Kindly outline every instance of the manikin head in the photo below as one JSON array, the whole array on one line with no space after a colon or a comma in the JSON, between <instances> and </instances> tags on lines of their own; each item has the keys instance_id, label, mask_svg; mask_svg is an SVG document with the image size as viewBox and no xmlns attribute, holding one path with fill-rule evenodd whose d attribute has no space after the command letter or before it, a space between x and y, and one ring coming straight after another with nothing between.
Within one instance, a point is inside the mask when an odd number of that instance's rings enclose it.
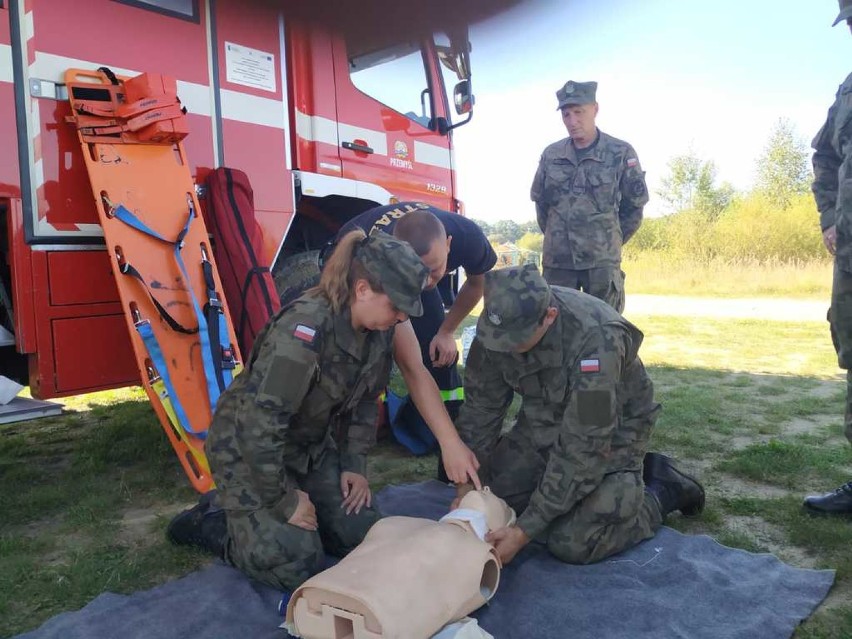
<instances>
[{"instance_id":1,"label":"manikin head","mask_svg":"<svg viewBox=\"0 0 852 639\"><path fill-rule=\"evenodd\" d=\"M486 486L482 491L470 491L462 498L459 504L459 509L475 510L484 514L489 532L515 523L516 517L514 510L507 505L505 501L492 493Z\"/></svg>"}]
</instances>

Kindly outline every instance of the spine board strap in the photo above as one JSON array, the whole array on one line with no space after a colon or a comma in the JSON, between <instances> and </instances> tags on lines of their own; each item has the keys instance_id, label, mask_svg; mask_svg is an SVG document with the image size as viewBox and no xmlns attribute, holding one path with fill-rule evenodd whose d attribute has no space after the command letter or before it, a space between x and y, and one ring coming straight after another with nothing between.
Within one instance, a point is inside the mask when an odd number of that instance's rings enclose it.
<instances>
[{"instance_id":1,"label":"spine board strap","mask_svg":"<svg viewBox=\"0 0 852 639\"><path fill-rule=\"evenodd\" d=\"M199 305L190 283L190 278L181 254L185 236L195 215L194 207L189 200L187 221L177 238L173 241L168 240L145 224L125 207L120 204L113 208L113 214L115 218L143 233L173 247L175 259L182 273L198 324L197 330L201 344L201 354L205 375L211 412L214 408L224 387L217 381L221 378L224 384L225 376L221 370L221 363L218 371L214 359L213 347L210 338L208 322ZM220 337L223 332L227 340L227 328L223 312L215 324ZM160 365L155 364L164 380L167 378ZM221 348L221 343L217 343L215 348L218 352ZM221 351L217 359L221 362L223 358ZM231 375L229 370L227 377L229 384ZM212 266L210 278L212 283Z\"/></svg>"}]
</instances>

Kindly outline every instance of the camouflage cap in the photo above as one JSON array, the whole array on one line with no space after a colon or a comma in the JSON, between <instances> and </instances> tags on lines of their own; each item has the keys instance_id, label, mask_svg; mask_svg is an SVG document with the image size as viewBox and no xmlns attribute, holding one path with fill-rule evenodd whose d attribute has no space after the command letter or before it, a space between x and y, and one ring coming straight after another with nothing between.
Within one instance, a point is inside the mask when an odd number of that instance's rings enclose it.
<instances>
[{"instance_id":1,"label":"camouflage cap","mask_svg":"<svg viewBox=\"0 0 852 639\"><path fill-rule=\"evenodd\" d=\"M511 351L531 338L535 332L550 303L551 293L549 286L533 264L491 270L485 274L484 307L477 324L477 336L487 349L504 352Z\"/></svg>"},{"instance_id":2,"label":"camouflage cap","mask_svg":"<svg viewBox=\"0 0 852 639\"><path fill-rule=\"evenodd\" d=\"M558 103L557 111L568 105L578 105L596 103L596 97L597 81L582 82L568 81L565 85L556 92Z\"/></svg>"},{"instance_id":3,"label":"camouflage cap","mask_svg":"<svg viewBox=\"0 0 852 639\"><path fill-rule=\"evenodd\" d=\"M840 11L832 26L834 26L843 21L845 21L851 17L852 17L852 0L839 0L839 7Z\"/></svg>"},{"instance_id":4,"label":"camouflage cap","mask_svg":"<svg viewBox=\"0 0 852 639\"><path fill-rule=\"evenodd\" d=\"M423 312L421 294L427 283L429 270L408 243L397 239L381 231L375 231L361 242L356 252L356 257L368 272L380 282L384 291L399 310L415 317L421 316Z\"/></svg>"}]
</instances>

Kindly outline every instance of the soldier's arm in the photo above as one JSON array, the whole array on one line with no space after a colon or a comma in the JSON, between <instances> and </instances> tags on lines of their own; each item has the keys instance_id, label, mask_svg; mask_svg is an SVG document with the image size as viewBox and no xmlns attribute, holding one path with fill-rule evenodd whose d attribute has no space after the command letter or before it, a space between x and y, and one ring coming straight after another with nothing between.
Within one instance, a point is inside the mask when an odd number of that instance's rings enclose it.
<instances>
[{"instance_id":1,"label":"soldier's arm","mask_svg":"<svg viewBox=\"0 0 852 639\"><path fill-rule=\"evenodd\" d=\"M545 233L547 222L547 207L544 201L545 167L544 156L542 156L533 180L530 192L531 199L535 204L537 222L542 232Z\"/></svg>"},{"instance_id":2,"label":"soldier's arm","mask_svg":"<svg viewBox=\"0 0 852 639\"><path fill-rule=\"evenodd\" d=\"M363 396L353 410L345 441L341 443L340 467L342 472L349 471L366 476L367 466L367 453L376 443L376 426L378 418L378 393L373 393Z\"/></svg>"},{"instance_id":3,"label":"soldier's arm","mask_svg":"<svg viewBox=\"0 0 852 639\"><path fill-rule=\"evenodd\" d=\"M836 108L836 103L829 110L827 120L812 142L814 153L812 158L814 174L812 189L820 216L820 225L823 232L836 224L836 208L839 187L838 182L838 171L842 162L831 143L831 139L834 129L834 123Z\"/></svg>"},{"instance_id":4,"label":"soldier's arm","mask_svg":"<svg viewBox=\"0 0 852 639\"><path fill-rule=\"evenodd\" d=\"M616 392L631 338L625 330L616 326L605 326L599 335L587 342L571 373L570 398L563 417L558 440L551 450L541 482L532 495L529 505L518 521L518 525L531 538L544 531L552 520L567 513L579 502L599 486L606 471L613 433L617 427L619 418ZM581 372L581 361L586 361L586 367L593 370L589 372Z\"/></svg>"},{"instance_id":5,"label":"soldier's arm","mask_svg":"<svg viewBox=\"0 0 852 639\"><path fill-rule=\"evenodd\" d=\"M407 321L396 326L393 342L394 359L398 366L415 405L441 446L450 445L459 438L456 429L448 415L435 380L424 366L419 345L411 323Z\"/></svg>"},{"instance_id":6,"label":"soldier's arm","mask_svg":"<svg viewBox=\"0 0 852 639\"><path fill-rule=\"evenodd\" d=\"M474 339L469 352L465 367L464 384L465 400L461 407L456 426L462 439L474 452L481 465L479 474L484 475L492 451L499 437L505 416L514 396L514 391L505 381L494 363L490 361L486 350L478 339Z\"/></svg>"},{"instance_id":7,"label":"soldier's arm","mask_svg":"<svg viewBox=\"0 0 852 639\"><path fill-rule=\"evenodd\" d=\"M647 203L649 198L645 177L645 173L642 169L634 149L628 145L628 149L623 160L622 175L619 185L621 193L621 201L618 214L624 244L636 233L642 223L644 207Z\"/></svg>"},{"instance_id":8,"label":"soldier's arm","mask_svg":"<svg viewBox=\"0 0 852 639\"><path fill-rule=\"evenodd\" d=\"M299 325L316 331L313 339L319 340L319 329L307 323L282 318L281 322L267 333L252 365L249 387L254 390L254 395L242 407L244 428L236 429L235 434L246 463L252 470L252 482L263 504L276 510L289 519L298 504L297 488L288 477L284 465L286 435L291 421L298 412L305 397L317 379L318 357L314 343L308 343L293 335Z\"/></svg>"}]
</instances>

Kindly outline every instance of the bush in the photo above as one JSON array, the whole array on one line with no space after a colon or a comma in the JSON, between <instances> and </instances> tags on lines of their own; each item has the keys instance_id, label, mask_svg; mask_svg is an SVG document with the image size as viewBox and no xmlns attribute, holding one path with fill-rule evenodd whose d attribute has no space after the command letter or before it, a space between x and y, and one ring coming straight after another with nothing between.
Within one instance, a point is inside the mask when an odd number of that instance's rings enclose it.
<instances>
[{"instance_id":1,"label":"bush","mask_svg":"<svg viewBox=\"0 0 852 639\"><path fill-rule=\"evenodd\" d=\"M822 243L818 214L811 195L804 194L793 197L789 206L784 209L775 208L765 196L756 193L736 199L717 216L693 210L685 211L661 218L645 220L637 233L625 247L625 259L636 259L649 252L658 254L661 258L674 262L687 259L704 264L716 261L783 264L826 260L827 255Z\"/></svg>"}]
</instances>

